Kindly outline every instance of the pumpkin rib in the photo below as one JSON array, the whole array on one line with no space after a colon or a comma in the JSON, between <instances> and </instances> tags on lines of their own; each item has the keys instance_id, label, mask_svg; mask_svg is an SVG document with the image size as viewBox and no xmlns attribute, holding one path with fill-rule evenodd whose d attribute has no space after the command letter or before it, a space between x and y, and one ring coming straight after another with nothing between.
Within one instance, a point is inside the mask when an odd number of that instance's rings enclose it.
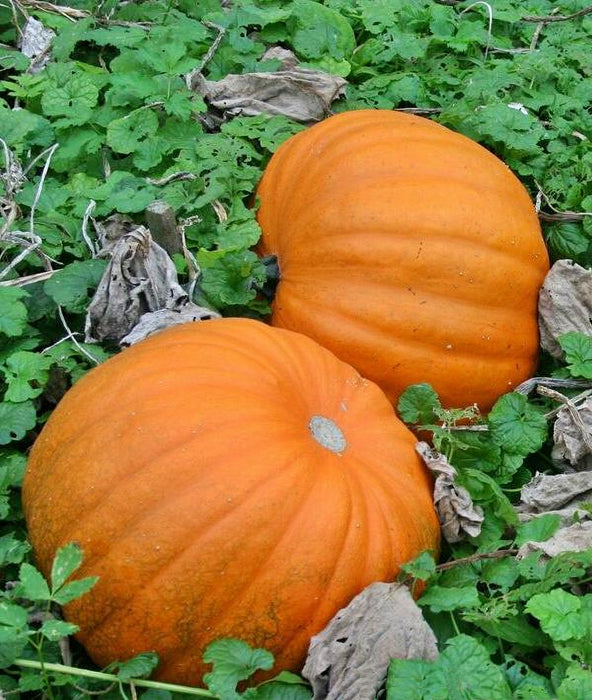
<instances>
[{"instance_id":1,"label":"pumpkin rib","mask_svg":"<svg viewBox=\"0 0 592 700\"><path fill-rule=\"evenodd\" d=\"M332 573L330 578L327 582L322 596L314 601L311 601L311 607L315 607L318 610L322 609L323 598L328 595L330 589L331 581L335 578L340 559L348 540L351 529L351 519L342 538L341 546L337 548L332 549L334 562L334 566L331 567ZM290 522L288 530L284 531L281 537L265 559L261 562L260 571L260 575L265 574L272 557L277 553L279 548L289 533L289 529L294 529L294 522ZM290 646L293 638L305 636L308 638L312 636L305 631L311 626L313 621L309 620L305 630L294 629L292 638L290 635L285 636L283 642L284 648ZM240 606L241 600L248 596L251 590L258 582L257 574L253 579L249 580L247 584L241 591L240 595L234 598L235 603ZM224 623L228 616L233 614L233 610L228 610L226 614L218 617L214 629L223 630L225 626ZM213 631L213 637L219 636L221 632ZM191 656L188 649L186 656ZM300 513L296 513L296 521L298 517ZM302 505L306 505L307 499ZM313 497L314 492L311 490Z\"/></svg>"},{"instance_id":2,"label":"pumpkin rib","mask_svg":"<svg viewBox=\"0 0 592 700\"><path fill-rule=\"evenodd\" d=\"M402 356L413 358L419 350L424 349L426 354L437 354L442 350L436 346L435 338L428 346L420 333L414 334L411 326L399 325L394 323L377 328L376 319L379 314L373 316L360 314L357 308L346 302L341 304L333 303L329 313L322 319L318 319L319 327L313 333L330 349L340 344L333 339L340 334L332 333L322 334L329 318L344 329L344 342L348 342L347 337L355 337L361 347L365 332L368 338L368 346L376 344L375 338L383 338L385 342L391 342L394 332L398 342L406 348L400 352ZM475 317L465 318L466 331L460 339L456 337L452 355L457 357L458 361L476 360L475 346L471 347L466 339L472 340L475 335L474 327L483 318L481 309L481 316L475 312ZM508 342L501 338L497 347L493 342L487 344L479 344L479 356L492 365L498 364L502 366L515 360L515 355L510 358L500 354L500 347ZM290 325L290 320L284 321L284 317L290 318L293 313L298 313L298 307L295 307L295 298L291 298L289 307L285 306L281 297L276 312L276 319L281 324ZM312 335L311 329L317 327L313 315L306 318L307 325L300 331ZM298 304L302 309L310 303L304 295L299 295ZM524 327L524 319L516 318L512 325L517 328ZM419 329L426 321L419 319L414 322ZM448 343L448 336L442 335L442 347ZM438 338L437 327L430 329L434 337ZM494 329L488 331L492 337L496 334ZM455 335L461 336L457 327ZM496 321L504 323L505 319L500 319ZM524 351L524 355L530 355L529 351Z\"/></svg>"},{"instance_id":3,"label":"pumpkin rib","mask_svg":"<svg viewBox=\"0 0 592 700\"><path fill-rule=\"evenodd\" d=\"M182 565L185 558L191 558L195 554L193 550L201 546L205 535L214 528L224 527L227 518L242 518L241 509L246 509L260 492L263 486L268 486L272 481L285 478L285 472L272 475L266 472L262 477L260 481L253 485L244 495L242 502L233 498L233 510L226 515L216 513L211 516L211 522L206 523L201 531L193 531L194 541L191 546L182 550L171 551L169 558L161 564L158 575L145 583L142 588L131 590L129 598L118 602L124 605L130 600L137 598L150 589L157 585L160 579L170 575L170 568ZM162 510L170 510L174 513L178 509L174 504L187 497L187 485L182 489L178 489L177 498L172 497L162 506ZM134 524L137 531L143 520L151 520L158 514L159 508L153 508L147 513L142 513ZM91 627L86 626L85 633L96 633L102 627L110 621L108 616ZM101 559L85 562L85 569L90 570L101 562ZM134 539L135 531L130 531L126 537L119 538L118 542L123 542L127 539ZM228 447L232 445L231 454L236 451L236 447L230 443ZM300 450L295 445L295 454ZM116 609L113 614L118 614ZM120 556L116 554L112 556Z\"/></svg>"}]
</instances>

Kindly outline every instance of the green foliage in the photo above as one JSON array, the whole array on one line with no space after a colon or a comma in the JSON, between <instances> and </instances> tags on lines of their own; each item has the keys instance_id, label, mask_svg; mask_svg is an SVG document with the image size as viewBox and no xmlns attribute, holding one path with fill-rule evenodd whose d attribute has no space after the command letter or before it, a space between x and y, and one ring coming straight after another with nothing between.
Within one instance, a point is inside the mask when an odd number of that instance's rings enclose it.
<instances>
[{"instance_id":1,"label":"green foliage","mask_svg":"<svg viewBox=\"0 0 592 700\"><path fill-rule=\"evenodd\" d=\"M185 75L199 67L210 81L235 73L276 70L279 61L262 57L269 46L279 44L294 51L302 64L346 77L347 95L332 105L335 112L359 108L416 109L486 145L517 173L533 197L541 187L543 210L592 211L589 95L592 89L589 42L592 20L584 0L533 0L525 5L504 0L488 3L447 3L430 0L237 0L231 3L154 0L140 3L81 0L65 4L87 14L72 21L46 6L26 10L55 31L49 64L36 74L17 46L25 17L18 2L0 8L0 201L4 218L0 222L0 327L0 546L3 582L0 604L0 691L72 698L116 682L109 698L124 694L123 684L149 674L158 660L149 652L116 664L100 678L82 661L87 678L60 664L59 643L74 627L55 615L59 607L87 591L94 581L72 579L82 555L73 544L58 553L48 583L33 565L19 498L27 453L46 418L68 387L113 350L83 342L85 312L106 266L105 260L94 258L80 230L90 202L97 221L118 213L144 224L144 209L157 198L172 205L201 271L196 297L226 314L260 317L268 312L265 267L252 250L259 237L252 194L268 159L286 138L306 127L280 116L257 115L210 122L204 100L186 86ZM560 524L552 514L520 524L513 506L520 488L536 470L550 471L547 405L514 392L501 398L487 417L470 407L443 408L434 388L422 383L408 389L399 400L398 414L415 428L425 429L458 472L457 480L486 514L481 535L445 549L442 566L426 553L404 567L405 576L428 582L421 604L443 650L437 662L393 661L387 683L388 698L495 698L579 700L591 698L592 617L588 579L592 554L565 554L548 561L535 552L518 561L514 550L526 542L549 539ZM213 665L203 697L303 700L312 696L308 685L290 673L253 688L236 690L257 669L273 665L269 653L226 639L210 646L206 656ZM551 255L590 265L592 217L583 216L543 226ZM592 340L570 332L560 339L566 362L551 366L565 376L592 379ZM145 700L171 700L178 695L165 687L147 689L138 682L133 688ZM25 251L28 241L14 242L24 231L41 240ZM542 23L531 18L558 14L574 18ZM182 282L187 282L188 261L176 259Z\"/></svg>"},{"instance_id":2,"label":"green foliage","mask_svg":"<svg viewBox=\"0 0 592 700\"><path fill-rule=\"evenodd\" d=\"M273 654L263 649L254 649L244 642L236 639L222 639L212 642L206 649L203 656L204 661L213 665L212 671L204 675L204 681L209 690L216 696L225 700L310 700L312 693L304 680L294 674L283 672L271 680L239 693L236 688L239 682L248 679L257 671L272 669L274 662Z\"/></svg>"}]
</instances>

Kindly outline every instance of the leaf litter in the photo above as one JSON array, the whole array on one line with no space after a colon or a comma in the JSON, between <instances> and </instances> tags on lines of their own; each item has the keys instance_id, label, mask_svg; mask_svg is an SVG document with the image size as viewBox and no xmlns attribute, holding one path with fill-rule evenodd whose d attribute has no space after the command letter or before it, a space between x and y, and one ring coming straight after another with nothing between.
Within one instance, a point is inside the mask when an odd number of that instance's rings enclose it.
<instances>
[{"instance_id":1,"label":"leaf litter","mask_svg":"<svg viewBox=\"0 0 592 700\"><path fill-rule=\"evenodd\" d=\"M216 318L220 315L214 310L194 304L190 299L187 291L179 284L176 270L173 261L164 249L154 241L148 228L134 224L119 216L113 216L106 223L97 225L101 247L98 256L109 258L109 263L88 308L85 327L86 342L113 341L128 345L136 342L159 330L176 323Z\"/></svg>"},{"instance_id":2,"label":"leaf litter","mask_svg":"<svg viewBox=\"0 0 592 700\"><path fill-rule=\"evenodd\" d=\"M312 684L314 700L373 700L384 682L392 658L434 660L438 655L436 638L406 586L396 583L374 583L366 588L344 608L336 614L324 630L312 638L302 674Z\"/></svg>"}]
</instances>

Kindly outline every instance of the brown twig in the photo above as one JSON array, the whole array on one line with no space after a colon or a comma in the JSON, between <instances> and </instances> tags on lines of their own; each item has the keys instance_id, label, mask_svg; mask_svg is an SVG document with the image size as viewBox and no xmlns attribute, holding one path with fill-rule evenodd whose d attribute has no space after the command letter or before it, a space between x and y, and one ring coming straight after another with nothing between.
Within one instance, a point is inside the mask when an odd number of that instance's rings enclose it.
<instances>
[{"instance_id":1,"label":"brown twig","mask_svg":"<svg viewBox=\"0 0 592 700\"><path fill-rule=\"evenodd\" d=\"M461 565L475 563L484 560L503 558L517 555L519 551L517 548L512 549L499 550L494 552L488 552L478 553L465 557L436 565L436 571L441 571L448 570Z\"/></svg>"},{"instance_id":2,"label":"brown twig","mask_svg":"<svg viewBox=\"0 0 592 700\"><path fill-rule=\"evenodd\" d=\"M546 24L556 22L573 20L586 15L592 13L592 6L589 6L569 15L560 15L538 16L532 16L530 15L522 17L521 20L525 22L542 23Z\"/></svg>"}]
</instances>

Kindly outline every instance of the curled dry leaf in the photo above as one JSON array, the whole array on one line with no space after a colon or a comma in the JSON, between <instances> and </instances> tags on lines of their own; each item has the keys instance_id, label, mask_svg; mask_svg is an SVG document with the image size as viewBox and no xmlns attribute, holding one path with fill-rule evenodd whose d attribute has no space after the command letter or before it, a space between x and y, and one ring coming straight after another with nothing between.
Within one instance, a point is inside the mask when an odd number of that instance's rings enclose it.
<instances>
[{"instance_id":1,"label":"curled dry leaf","mask_svg":"<svg viewBox=\"0 0 592 700\"><path fill-rule=\"evenodd\" d=\"M588 511L580 507L583 504L592 501L592 471L585 471L577 473L550 475L538 474L529 482L522 487L520 504L516 507L520 518L524 521L545 513L559 514L565 524L572 523L575 516L583 519L589 517Z\"/></svg>"},{"instance_id":2,"label":"curled dry leaf","mask_svg":"<svg viewBox=\"0 0 592 700\"><path fill-rule=\"evenodd\" d=\"M51 57L49 53L52 41L55 36L55 32L51 29L47 28L39 21L33 17L29 17L24 25L20 41L20 51L27 57L33 59L28 71L33 74L40 72L49 61Z\"/></svg>"},{"instance_id":3,"label":"curled dry leaf","mask_svg":"<svg viewBox=\"0 0 592 700\"><path fill-rule=\"evenodd\" d=\"M460 542L466 535L474 537L479 535L484 517L484 513L480 506L475 506L468 491L462 486L455 484L457 472L444 455L434 450L426 442L419 442L416 446L416 450L428 468L436 477L434 487L434 502L440 521L444 538L450 543Z\"/></svg>"},{"instance_id":4,"label":"curled dry leaf","mask_svg":"<svg viewBox=\"0 0 592 700\"><path fill-rule=\"evenodd\" d=\"M99 254L110 258L109 264L101 280L88 309L85 329L87 342L110 340L118 342L127 337L144 314L165 309L175 312L188 311L195 321L195 316L212 318L220 316L216 312L191 304L187 293L179 284L175 267L170 257L152 238L149 230L143 226L130 227L126 222L111 222L103 228L101 239L102 248ZM153 332L163 327L161 318ZM134 337L138 339L139 332Z\"/></svg>"},{"instance_id":5,"label":"curled dry leaf","mask_svg":"<svg viewBox=\"0 0 592 700\"><path fill-rule=\"evenodd\" d=\"M519 548L517 557L522 558L534 551L541 551L547 557L552 558L564 552L584 552L592 549L592 521L588 520L583 522L578 522L566 527L561 528L550 538L542 542L527 542Z\"/></svg>"},{"instance_id":6,"label":"curled dry leaf","mask_svg":"<svg viewBox=\"0 0 592 700\"><path fill-rule=\"evenodd\" d=\"M561 408L557 415L553 430L554 446L552 450L552 457L555 462L562 463L568 462L574 470L580 471L592 469L592 398L586 398L584 402L576 406L571 401L567 400L565 406Z\"/></svg>"},{"instance_id":7,"label":"curled dry leaf","mask_svg":"<svg viewBox=\"0 0 592 700\"><path fill-rule=\"evenodd\" d=\"M178 310L168 309L162 309L152 312L145 313L131 331L131 332L121 339L120 346L130 346L161 330L177 324L186 323L215 318L219 318L220 315L210 309L188 302L185 306Z\"/></svg>"},{"instance_id":8,"label":"curled dry leaf","mask_svg":"<svg viewBox=\"0 0 592 700\"><path fill-rule=\"evenodd\" d=\"M314 700L373 700L386 676L390 660L394 658L434 660L438 655L436 637L423 618L421 611L405 586L397 584L376 583L367 587L336 615L322 632L312 638L302 675L310 681L314 694Z\"/></svg>"},{"instance_id":9,"label":"curled dry leaf","mask_svg":"<svg viewBox=\"0 0 592 700\"><path fill-rule=\"evenodd\" d=\"M558 341L558 337L567 332L574 331L592 336L592 271L584 268L570 260L559 260L552 267L545 279L539 295L539 324L541 339L541 346L557 359L562 358L563 352Z\"/></svg>"},{"instance_id":10,"label":"curled dry leaf","mask_svg":"<svg viewBox=\"0 0 592 700\"><path fill-rule=\"evenodd\" d=\"M218 81L206 80L201 73L192 74L190 82L191 88L203 96L210 105L230 116L259 114L282 115L303 123L318 121L327 116L331 103L343 94L346 83L344 79L321 71L298 67L265 73L230 74Z\"/></svg>"}]
</instances>

